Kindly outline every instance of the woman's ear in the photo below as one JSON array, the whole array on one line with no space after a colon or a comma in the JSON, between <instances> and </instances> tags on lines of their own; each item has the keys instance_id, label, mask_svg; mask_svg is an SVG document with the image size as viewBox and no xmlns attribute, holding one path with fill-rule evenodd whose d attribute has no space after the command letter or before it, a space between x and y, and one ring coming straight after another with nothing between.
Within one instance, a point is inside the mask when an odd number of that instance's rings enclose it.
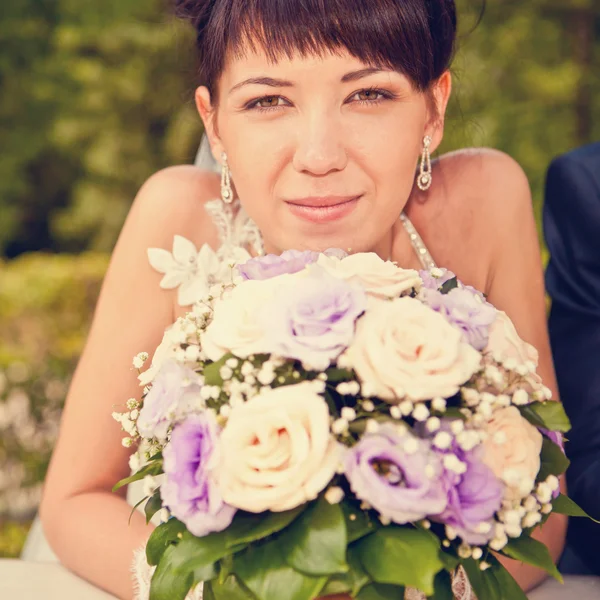
<instances>
[{"instance_id":1,"label":"woman's ear","mask_svg":"<svg viewBox=\"0 0 600 600\"><path fill-rule=\"evenodd\" d=\"M216 160L220 163L222 153L224 152L224 148L220 139L218 132L216 117L216 108L212 106L210 91L204 86L197 88L195 95L195 100L197 109L204 124L205 131L208 138L212 153Z\"/></svg>"},{"instance_id":2,"label":"woman's ear","mask_svg":"<svg viewBox=\"0 0 600 600\"><path fill-rule=\"evenodd\" d=\"M452 89L452 76L448 70L435 82L431 90L431 103L429 123L427 129L432 139L431 150L433 153L439 146L443 139L445 120L445 115Z\"/></svg>"}]
</instances>

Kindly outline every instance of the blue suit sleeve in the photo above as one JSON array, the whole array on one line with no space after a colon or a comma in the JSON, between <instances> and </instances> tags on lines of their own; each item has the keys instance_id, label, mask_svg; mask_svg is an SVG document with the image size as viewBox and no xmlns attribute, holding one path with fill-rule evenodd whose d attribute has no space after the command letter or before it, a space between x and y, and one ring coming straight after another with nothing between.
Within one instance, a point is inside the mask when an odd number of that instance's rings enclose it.
<instances>
[{"instance_id":1,"label":"blue suit sleeve","mask_svg":"<svg viewBox=\"0 0 600 600\"><path fill-rule=\"evenodd\" d=\"M569 495L596 519L600 519L600 184L596 174L585 163L566 155L553 163L548 173L544 214L544 229L551 258L546 275L547 288L552 300L549 329L560 394L573 427L568 436L567 453L572 463L567 475ZM591 570L600 575L600 526L586 519L573 518L569 526L569 544Z\"/></svg>"}]
</instances>

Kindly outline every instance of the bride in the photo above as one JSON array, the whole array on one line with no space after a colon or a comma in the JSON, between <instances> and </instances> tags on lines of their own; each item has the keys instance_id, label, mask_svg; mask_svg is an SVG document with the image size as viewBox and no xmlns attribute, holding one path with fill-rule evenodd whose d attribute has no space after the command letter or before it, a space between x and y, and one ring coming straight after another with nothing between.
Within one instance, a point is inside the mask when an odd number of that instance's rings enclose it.
<instances>
[{"instance_id":1,"label":"bride","mask_svg":"<svg viewBox=\"0 0 600 600\"><path fill-rule=\"evenodd\" d=\"M121 446L121 432L110 416L115 407L140 393L131 358L140 351L156 349L166 328L190 306L188 275L216 273L193 254L166 283L147 261L147 248L172 248L175 235L188 239L198 248L209 243L223 262L245 253L279 253L288 248L322 250L335 247L354 252L374 252L407 268L443 266L488 295L490 301L511 316L521 336L540 350L540 375L554 392L556 388L546 328L542 269L527 177L509 156L490 150L464 150L430 161L443 136L445 110L451 90L450 64L456 40L455 0L179 0L179 12L197 28L201 67L196 100L213 152L223 168L223 177L191 166L172 167L154 175L141 188L121 233L103 286L89 338L71 386L41 508L43 526L54 551L69 569L120 598L132 598L134 591L130 570L135 551L142 546L152 530L137 511L128 527L130 509L124 496L110 492L115 482L129 474L129 451ZM555 514L538 534L556 560L563 547L566 520ZM509 561L508 568L524 589L531 589L543 579L542 571Z\"/></svg>"}]
</instances>

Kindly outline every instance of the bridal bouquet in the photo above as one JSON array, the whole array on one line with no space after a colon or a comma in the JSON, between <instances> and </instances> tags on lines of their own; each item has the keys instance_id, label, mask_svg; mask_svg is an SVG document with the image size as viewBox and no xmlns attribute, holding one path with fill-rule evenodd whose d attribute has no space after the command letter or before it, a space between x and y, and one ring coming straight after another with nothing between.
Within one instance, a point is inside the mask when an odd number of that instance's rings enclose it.
<instances>
[{"instance_id":1,"label":"bridal bouquet","mask_svg":"<svg viewBox=\"0 0 600 600\"><path fill-rule=\"evenodd\" d=\"M546 547L530 535L551 513L584 514L559 491L559 477L569 464L562 450L562 432L569 430L568 418L536 374L537 352L520 338L508 316L488 303L481 293L460 283L452 273L441 269L423 272L402 269L371 254L290 252L256 258L232 270L231 283L214 287L209 295L169 329L148 370L141 371L148 354L134 358L144 390L142 400L129 399L126 412L113 414L127 433L124 446L140 445L130 461L135 474L118 485L144 479L148 520L160 511L163 522L152 533L146 548L148 564L155 565L150 600L181 600L202 581L207 600L305 600L343 592L361 600L402 598L407 587L439 599L451 598L451 575L462 565L479 599L526 598L497 559L498 554L540 567L560 578Z\"/></svg>"}]
</instances>

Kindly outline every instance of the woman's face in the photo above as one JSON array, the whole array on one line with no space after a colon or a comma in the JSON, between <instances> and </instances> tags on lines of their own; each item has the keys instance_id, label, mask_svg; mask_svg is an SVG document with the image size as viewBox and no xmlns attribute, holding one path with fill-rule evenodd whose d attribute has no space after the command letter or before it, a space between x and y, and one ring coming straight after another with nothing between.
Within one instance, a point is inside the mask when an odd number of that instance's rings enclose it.
<instances>
[{"instance_id":1,"label":"woman's face","mask_svg":"<svg viewBox=\"0 0 600 600\"><path fill-rule=\"evenodd\" d=\"M391 231L410 195L425 135L431 135L434 149L441 140L442 118L451 84L447 74L433 91L438 107L435 115L428 96L415 90L405 76L395 71L372 68L345 52L318 57L296 57L271 63L263 53L248 52L244 57L229 60L219 83L219 106L213 110L207 88L199 88L196 99L216 157L226 152L236 191L245 209L261 230L267 252L280 252L289 248L320 250L336 247L354 252L369 251L389 252Z\"/></svg>"}]
</instances>

